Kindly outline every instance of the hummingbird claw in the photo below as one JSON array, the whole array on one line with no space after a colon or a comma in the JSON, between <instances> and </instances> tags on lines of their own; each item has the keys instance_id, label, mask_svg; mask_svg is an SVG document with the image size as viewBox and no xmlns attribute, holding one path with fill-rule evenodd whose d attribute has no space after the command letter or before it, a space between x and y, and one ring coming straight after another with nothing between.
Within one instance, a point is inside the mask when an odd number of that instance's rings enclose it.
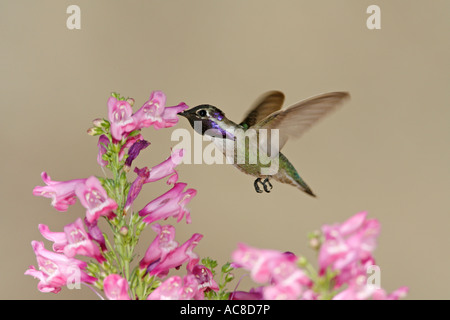
<instances>
[{"instance_id":1,"label":"hummingbird claw","mask_svg":"<svg viewBox=\"0 0 450 320\"><path fill-rule=\"evenodd\" d=\"M261 193L263 192L258 185L258 183L259 183L263 184L264 188L266 187L264 185L260 178L257 178L254 182L254 186L255 190L257 193Z\"/></svg>"},{"instance_id":2,"label":"hummingbird claw","mask_svg":"<svg viewBox=\"0 0 450 320\"><path fill-rule=\"evenodd\" d=\"M255 191L258 193L262 193L263 191L259 186L260 183L262 185L264 190L266 193L270 193L273 187L269 180L269 178L265 178L262 182L261 178L257 178L254 182Z\"/></svg>"},{"instance_id":3,"label":"hummingbird claw","mask_svg":"<svg viewBox=\"0 0 450 320\"><path fill-rule=\"evenodd\" d=\"M272 184L270 183L269 178L265 178L263 182L262 182L264 189L265 192L270 193L270 192L273 188ZM269 189L268 190L268 185L271 188Z\"/></svg>"}]
</instances>

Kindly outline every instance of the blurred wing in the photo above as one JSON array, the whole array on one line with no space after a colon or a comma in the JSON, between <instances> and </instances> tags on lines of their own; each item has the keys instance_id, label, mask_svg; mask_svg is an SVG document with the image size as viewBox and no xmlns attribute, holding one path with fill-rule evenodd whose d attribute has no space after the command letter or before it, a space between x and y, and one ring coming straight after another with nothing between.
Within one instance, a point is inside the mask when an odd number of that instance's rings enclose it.
<instances>
[{"instance_id":1,"label":"blurred wing","mask_svg":"<svg viewBox=\"0 0 450 320\"><path fill-rule=\"evenodd\" d=\"M245 127L248 128L254 125L271 114L281 109L285 97L283 93L279 91L270 91L260 96L250 109L245 118L240 124Z\"/></svg>"},{"instance_id":2,"label":"blurred wing","mask_svg":"<svg viewBox=\"0 0 450 320\"><path fill-rule=\"evenodd\" d=\"M272 155L283 147L289 138L298 138L314 124L341 105L344 101L350 97L349 93L345 92L332 92L319 95L299 102L284 110L281 110L268 116L252 127L254 129L279 129L279 145L272 147ZM271 146L270 130L268 130L267 145L267 150L270 150Z\"/></svg>"}]
</instances>

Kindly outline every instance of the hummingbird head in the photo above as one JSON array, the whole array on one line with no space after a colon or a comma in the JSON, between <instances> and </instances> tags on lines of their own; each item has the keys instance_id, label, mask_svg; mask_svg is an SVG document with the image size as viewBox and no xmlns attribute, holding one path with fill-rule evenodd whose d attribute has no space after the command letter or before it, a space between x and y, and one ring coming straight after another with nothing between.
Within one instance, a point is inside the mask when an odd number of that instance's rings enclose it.
<instances>
[{"instance_id":1,"label":"hummingbird head","mask_svg":"<svg viewBox=\"0 0 450 320\"><path fill-rule=\"evenodd\" d=\"M226 122L229 122L222 111L216 107L208 104L202 104L204 105L199 105L183 112L179 113L179 114L187 119L192 127L197 132L202 135L209 135L217 137L217 135L221 135L225 137L229 135L226 130L229 124Z\"/></svg>"}]
</instances>

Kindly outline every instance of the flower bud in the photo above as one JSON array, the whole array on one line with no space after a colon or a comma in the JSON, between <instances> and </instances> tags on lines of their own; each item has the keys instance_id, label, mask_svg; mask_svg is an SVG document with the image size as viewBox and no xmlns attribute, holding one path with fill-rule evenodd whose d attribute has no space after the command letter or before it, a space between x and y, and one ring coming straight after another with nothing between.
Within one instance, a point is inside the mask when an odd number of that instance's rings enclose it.
<instances>
[{"instance_id":1,"label":"flower bud","mask_svg":"<svg viewBox=\"0 0 450 320\"><path fill-rule=\"evenodd\" d=\"M233 270L235 268L231 267L231 264L229 263L227 263L221 267L223 268L221 269L222 273L227 273Z\"/></svg>"},{"instance_id":2,"label":"flower bud","mask_svg":"<svg viewBox=\"0 0 450 320\"><path fill-rule=\"evenodd\" d=\"M128 233L128 228L125 226L124 226L120 228L119 232L122 236L126 236Z\"/></svg>"},{"instance_id":3,"label":"flower bud","mask_svg":"<svg viewBox=\"0 0 450 320\"><path fill-rule=\"evenodd\" d=\"M130 106L133 106L135 102L136 101L132 98L128 98L126 101L128 102Z\"/></svg>"},{"instance_id":4,"label":"flower bud","mask_svg":"<svg viewBox=\"0 0 450 320\"><path fill-rule=\"evenodd\" d=\"M93 124L94 126L99 128L103 126L102 125L103 119L99 118L97 118L93 120Z\"/></svg>"},{"instance_id":5,"label":"flower bud","mask_svg":"<svg viewBox=\"0 0 450 320\"><path fill-rule=\"evenodd\" d=\"M110 125L109 121L104 119L98 118L97 118L93 120L93 125L98 128L102 128L109 129Z\"/></svg>"},{"instance_id":6,"label":"flower bud","mask_svg":"<svg viewBox=\"0 0 450 320\"><path fill-rule=\"evenodd\" d=\"M87 133L92 136L100 135L103 134L103 130L99 128L95 127L94 127L87 129Z\"/></svg>"},{"instance_id":7,"label":"flower bud","mask_svg":"<svg viewBox=\"0 0 450 320\"><path fill-rule=\"evenodd\" d=\"M312 249L317 250L320 248L320 242L317 238L313 238L309 240L309 245Z\"/></svg>"},{"instance_id":8,"label":"flower bud","mask_svg":"<svg viewBox=\"0 0 450 320\"><path fill-rule=\"evenodd\" d=\"M90 262L89 262L86 268L86 270L90 272L90 273L94 275L100 272L100 269L98 265L94 263Z\"/></svg>"},{"instance_id":9,"label":"flower bud","mask_svg":"<svg viewBox=\"0 0 450 320\"><path fill-rule=\"evenodd\" d=\"M299 258L297 262L299 266L303 268L307 266L308 262L306 258L302 256L300 257Z\"/></svg>"},{"instance_id":10,"label":"flower bud","mask_svg":"<svg viewBox=\"0 0 450 320\"><path fill-rule=\"evenodd\" d=\"M225 281L227 282L231 282L234 278L234 275L232 273L228 273L225 277Z\"/></svg>"}]
</instances>

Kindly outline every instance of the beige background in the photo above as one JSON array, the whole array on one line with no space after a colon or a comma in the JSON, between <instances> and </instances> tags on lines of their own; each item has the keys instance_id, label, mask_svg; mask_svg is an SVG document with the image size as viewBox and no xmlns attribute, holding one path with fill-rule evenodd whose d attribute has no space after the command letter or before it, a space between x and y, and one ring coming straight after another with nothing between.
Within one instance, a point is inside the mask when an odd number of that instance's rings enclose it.
<instances>
[{"instance_id":1,"label":"beige background","mask_svg":"<svg viewBox=\"0 0 450 320\"><path fill-rule=\"evenodd\" d=\"M450 299L449 285L450 255L449 247L450 135L450 69L449 59L450 1L444 1L162 1L4 1L0 1L0 83L2 104L1 127L1 230L0 299L27 299L96 298L89 290L64 290L58 295L37 292L37 280L22 274L30 264L37 265L29 242L42 239L37 228L38 223L46 223L55 232L85 213L79 202L66 213L57 213L50 205L50 200L32 196L33 186L41 185L40 172L46 170L54 180L65 180L103 174L96 162L98 140L84 133L95 117L107 117L106 102L111 90L135 98L137 108L144 103L152 90L162 90L167 94L169 106L184 101L192 106L206 102L221 107L229 118L239 122L247 108L260 93L273 89L285 91L287 104L327 91L349 90L353 100L297 141L288 142L284 152L318 196L314 199L289 186L275 183L271 194L255 194L252 178L226 165L185 165L179 167L180 179L199 191L191 206L193 224L177 224L177 240L182 243L194 232L205 234L196 251L202 256L212 256L224 264L239 241L258 247L292 251L314 260L314 253L308 248L306 234L324 224L342 221L359 211L368 210L369 217L381 220L382 230L375 256L382 272L382 286L390 291L402 285L410 286L410 299ZM136 162L138 166L153 166L166 158L175 142L169 141L174 128L158 131L146 129L143 135L153 143ZM366 29L366 9L371 3L380 5L382 12L382 29L373 31ZM71 3L81 6L82 29L71 31L66 28L66 9ZM169 188L162 181L145 187L136 205L136 210ZM142 240L141 253L154 237L152 230L147 230ZM250 288L251 282L245 277L240 288ZM190 128L184 118L176 128Z\"/></svg>"}]
</instances>

